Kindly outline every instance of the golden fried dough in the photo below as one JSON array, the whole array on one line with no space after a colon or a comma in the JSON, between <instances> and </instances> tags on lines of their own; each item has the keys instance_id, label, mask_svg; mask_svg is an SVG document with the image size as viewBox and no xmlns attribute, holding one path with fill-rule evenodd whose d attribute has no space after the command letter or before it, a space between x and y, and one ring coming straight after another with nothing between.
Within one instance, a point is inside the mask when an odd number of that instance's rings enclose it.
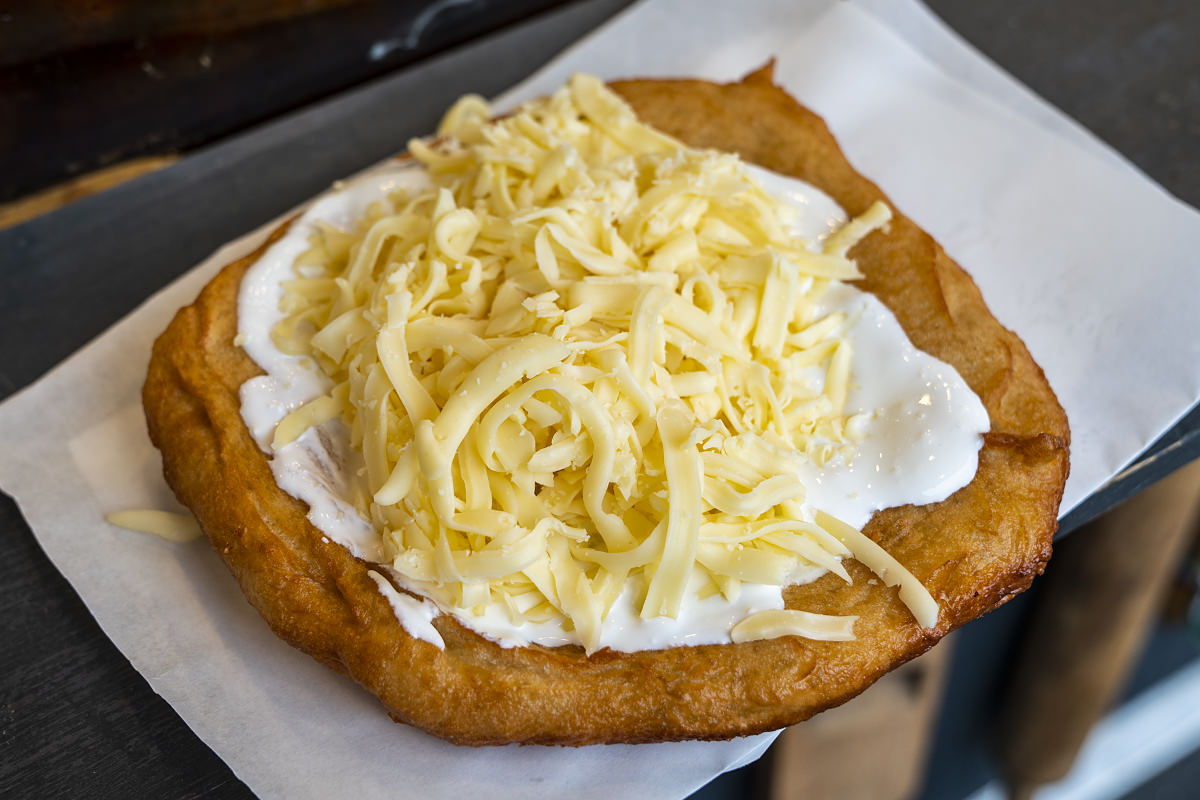
<instances>
[{"instance_id":1,"label":"golden fried dough","mask_svg":"<svg viewBox=\"0 0 1200 800\"><path fill-rule=\"evenodd\" d=\"M1043 375L1020 340L992 317L970 278L918 227L899 213L886 231L866 238L851 252L866 276L860 285L892 308L914 344L953 365L982 399L992 419L974 481L940 504L890 509L876 514L864 531L899 560L927 587L942 609L936 629L920 629L895 594L856 562L848 562L852 586L832 575L785 591L788 606L828 614L858 614L856 642L821 642L789 637L738 644L623 653L604 650L586 658L580 648L503 648L442 615L433 622L446 643L443 651L406 633L360 561L326 538L306 520L307 506L277 488L268 462L241 421L238 388L260 370L235 343L238 285L257 253L229 265L178 315L155 344L143 395L151 437L162 452L166 479L200 524L252 603L279 636L378 695L393 718L457 743L480 745L516 742L576 744L724 738L755 733L792 724L857 695L880 675L929 648L946 633L1023 591L1047 561L1068 466L1068 423ZM614 84L644 120L692 146L718 148L820 187L854 216L885 196L849 165L822 121L774 85L768 68L728 86L694 81L633 81Z\"/></svg>"}]
</instances>

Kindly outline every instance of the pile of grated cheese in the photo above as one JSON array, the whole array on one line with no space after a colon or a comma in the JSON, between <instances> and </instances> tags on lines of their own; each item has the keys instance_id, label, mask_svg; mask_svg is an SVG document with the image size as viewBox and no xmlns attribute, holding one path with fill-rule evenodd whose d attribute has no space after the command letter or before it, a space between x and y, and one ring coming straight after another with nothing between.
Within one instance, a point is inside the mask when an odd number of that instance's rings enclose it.
<instances>
[{"instance_id":1,"label":"pile of grated cheese","mask_svg":"<svg viewBox=\"0 0 1200 800\"><path fill-rule=\"evenodd\" d=\"M435 141L412 140L408 150L428 175L427 187L375 204L353 231L321 226L284 289L284 318L271 335L280 351L314 357L336 388L282 419L273 446L284 447L311 426L342 416L364 458L369 492L362 509L382 532L391 566L407 585L444 607L475 615L498 603L516 624L560 619L589 653L596 650L606 615L621 592L633 591L643 618L678 615L703 576L698 595L736 598L744 582L780 585L815 565L850 580L840 560L852 554L894 586L923 626L936 623L937 605L916 579L860 532L808 506L796 463L851 459L865 419L845 413L853 357L843 314L817 315L817 300L830 283L860 276L846 252L891 215L880 203L818 245L792 237L788 225L792 209L763 191L734 155L691 149L638 121L626 104L594 77L577 75L559 92L495 121L482 99L466 97L449 110ZM768 610L748 617L731 631L734 641L790 634L829 639L852 638L853 618Z\"/></svg>"}]
</instances>

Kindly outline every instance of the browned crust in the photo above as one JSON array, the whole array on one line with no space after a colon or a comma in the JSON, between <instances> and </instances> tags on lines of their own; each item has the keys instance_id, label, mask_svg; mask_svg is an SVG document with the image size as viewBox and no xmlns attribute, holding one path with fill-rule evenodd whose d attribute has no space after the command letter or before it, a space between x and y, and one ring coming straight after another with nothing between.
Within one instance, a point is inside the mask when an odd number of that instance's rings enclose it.
<instances>
[{"instance_id":1,"label":"browned crust","mask_svg":"<svg viewBox=\"0 0 1200 800\"><path fill-rule=\"evenodd\" d=\"M515 742L568 744L722 738L755 733L794 723L855 696L886 671L930 648L941 636L1023 591L1046 564L1068 466L1068 423L1041 371L1018 338L992 318L972 281L926 233L899 214L886 233L869 236L853 252L866 276L863 285L891 307L916 345L954 365L983 399L992 419L975 481L941 504L891 509L876 515L865 531L914 572L941 604L938 628L922 631L896 597L856 562L849 565L855 583L848 586L832 575L786 592L789 607L859 616L854 643L822 643L791 637L736 645L693 647L626 654L603 651L586 659L578 649L503 648L466 630L445 615L434 621L446 642L445 651L411 637L402 629L361 562L324 538L306 519L307 506L281 491L240 417L238 387L260 371L234 342L238 285L257 253L229 265L177 316L155 345L143 396L152 440L162 450L167 481L192 511L247 596L279 636L378 695L394 718L458 743L477 745ZM810 181L855 215L885 195L849 166L823 122L773 84L769 67L731 85L691 81L634 81L614 84L644 119L690 144L738 152L748 161Z\"/></svg>"}]
</instances>

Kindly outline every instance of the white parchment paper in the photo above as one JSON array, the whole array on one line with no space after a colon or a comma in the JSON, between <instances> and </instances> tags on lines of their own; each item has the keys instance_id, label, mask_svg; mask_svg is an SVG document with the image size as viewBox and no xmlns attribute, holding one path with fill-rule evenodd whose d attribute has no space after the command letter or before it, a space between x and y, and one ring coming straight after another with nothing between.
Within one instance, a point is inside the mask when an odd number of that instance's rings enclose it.
<instances>
[{"instance_id":1,"label":"white parchment paper","mask_svg":"<svg viewBox=\"0 0 1200 800\"><path fill-rule=\"evenodd\" d=\"M504 97L501 105L554 89L573 71L584 70L606 77L688 75L731 81L776 55L778 81L827 120L853 163L935 236L975 278L996 315L1026 340L1068 411L1074 434L1072 468L1063 514L1099 486L1200 399L1200 323L1188 309L1200 296L1200 273L1190 265L1200 248L1200 216L1136 173L1116 155L983 60L911 0L838 3L831 0L766 0L698 6L685 0L656 0L632 8ZM717 774L761 755L773 735L720 743L688 743L630 747L462 749L388 721L373 698L273 637L204 542L178 545L107 526L103 514L127 507L174 507L146 437L138 397L151 342L179 306L189 301L220 266L254 246L261 231L227 246L0 409L0 483L17 501L46 552L83 598L106 633L183 718L260 797L429 796L535 797L566 791L573 797L682 797Z\"/></svg>"}]
</instances>

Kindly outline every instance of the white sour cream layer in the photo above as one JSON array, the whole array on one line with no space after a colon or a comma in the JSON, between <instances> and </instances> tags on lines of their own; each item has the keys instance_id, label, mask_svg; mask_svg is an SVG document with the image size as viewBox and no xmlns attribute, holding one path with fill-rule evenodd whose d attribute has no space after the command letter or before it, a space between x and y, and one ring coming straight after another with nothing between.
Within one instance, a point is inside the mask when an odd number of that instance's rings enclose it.
<instances>
[{"instance_id":1,"label":"white sour cream layer","mask_svg":"<svg viewBox=\"0 0 1200 800\"><path fill-rule=\"evenodd\" d=\"M265 374L247 381L240 389L243 420L269 459L276 482L287 493L308 504L311 523L357 557L377 565L374 578L408 633L440 646L441 640L429 622L440 613L450 614L467 627L505 646L576 644L580 640L557 621L514 625L504 608L492 607L480 616L397 593L379 573L384 571L402 588L413 589L386 564L381 536L358 509L365 505L361 456L351 449L347 427L337 419L309 431L276 452L270 447L275 427L285 415L329 391L331 382L310 358L282 353L272 344L271 330L284 316L279 307L283 282L293 277L293 263L307 248L318 221L349 230L372 202L381 201L401 187L415 193L432 185L424 171L412 162L396 162L333 189L313 203L245 274L238 299L239 342ZM795 470L807 488L806 503L861 529L876 511L897 505L937 503L971 481L977 469L982 436L990 427L986 409L953 368L913 347L892 313L873 296L844 283L828 290L820 301L823 313L843 312L851 322L844 334L854 351L847 414L862 413L865 434L852 461L837 457L823 467L798 457ZM641 619L633 586L618 599L603 623L599 646L625 652L688 645L729 643L731 627L754 612L783 608L783 585L744 584L735 603L717 594L701 600L691 590L677 618ZM769 192L796 210L792 232L816 244L846 222L846 215L832 199L807 183L750 166L750 174ZM790 574L787 585L812 581L825 572L813 566ZM692 584L699 586L704 577L695 572Z\"/></svg>"}]
</instances>

